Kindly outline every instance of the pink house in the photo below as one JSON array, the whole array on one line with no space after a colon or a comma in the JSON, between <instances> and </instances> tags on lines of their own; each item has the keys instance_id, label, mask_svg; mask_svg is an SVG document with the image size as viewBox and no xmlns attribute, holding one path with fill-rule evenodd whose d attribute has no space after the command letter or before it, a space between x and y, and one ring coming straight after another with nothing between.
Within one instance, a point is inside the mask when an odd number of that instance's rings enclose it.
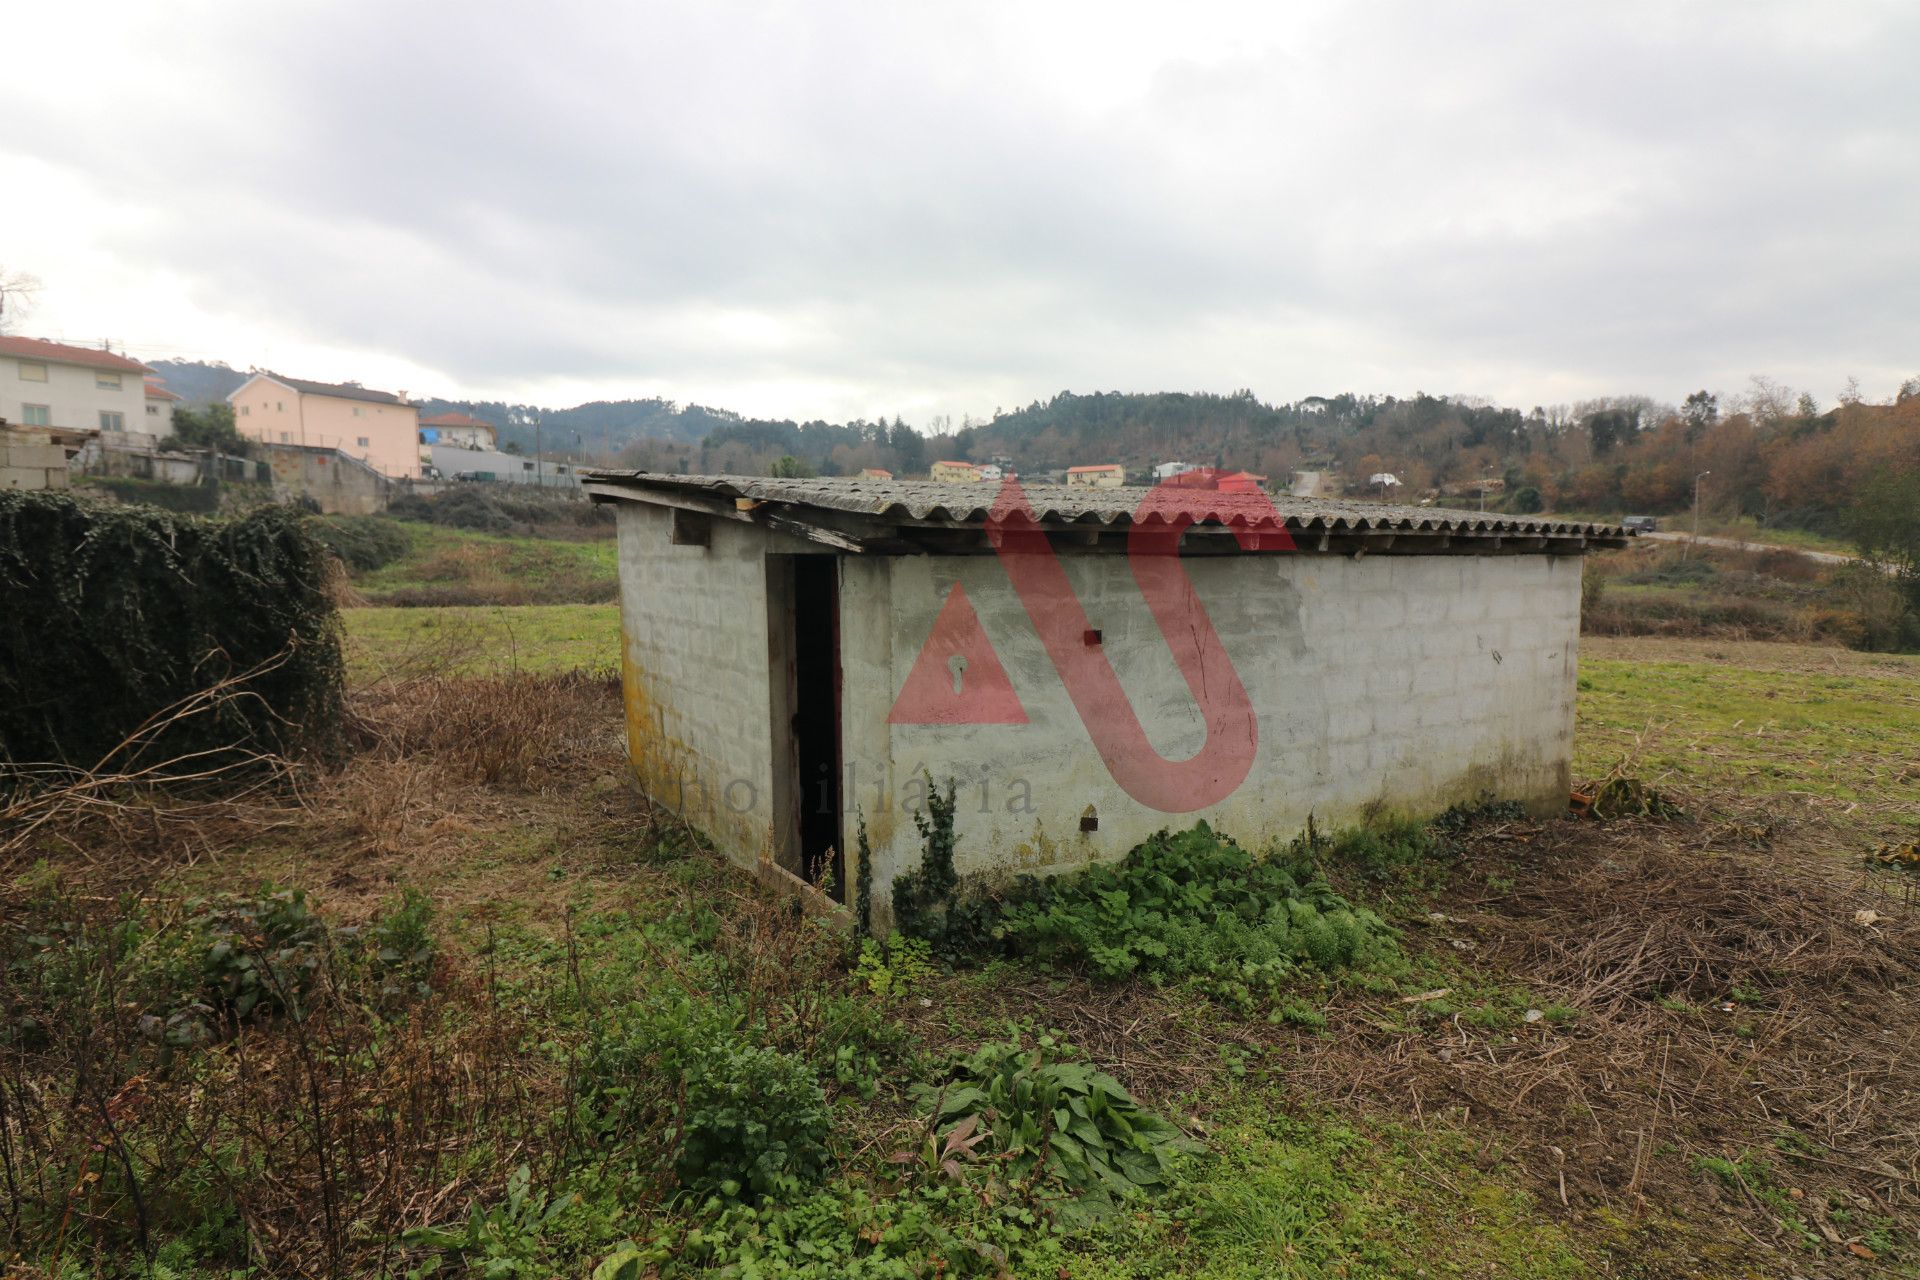
<instances>
[{"instance_id":1,"label":"pink house","mask_svg":"<svg viewBox=\"0 0 1920 1280\"><path fill-rule=\"evenodd\" d=\"M359 459L390 478L420 478L423 473L417 409L400 395L349 384L327 384L290 378L274 373L258 372L227 398L234 408L236 429L245 437L266 443L335 450Z\"/></svg>"}]
</instances>

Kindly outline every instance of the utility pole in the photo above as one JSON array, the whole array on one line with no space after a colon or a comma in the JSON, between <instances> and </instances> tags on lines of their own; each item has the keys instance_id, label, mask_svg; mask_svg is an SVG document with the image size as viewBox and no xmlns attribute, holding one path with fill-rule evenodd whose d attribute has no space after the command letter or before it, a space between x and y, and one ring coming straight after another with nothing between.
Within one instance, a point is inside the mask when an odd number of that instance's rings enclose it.
<instances>
[{"instance_id":1,"label":"utility pole","mask_svg":"<svg viewBox=\"0 0 1920 1280\"><path fill-rule=\"evenodd\" d=\"M536 488L543 488L544 484L541 457L541 435L543 423L543 416L536 416L535 421L536 438L535 453L536 477Z\"/></svg>"},{"instance_id":2,"label":"utility pole","mask_svg":"<svg viewBox=\"0 0 1920 1280\"><path fill-rule=\"evenodd\" d=\"M1701 485L1703 480L1712 474L1709 470L1697 474L1694 481L1694 515L1692 544L1697 546L1699 538L1700 513L1701 509Z\"/></svg>"}]
</instances>

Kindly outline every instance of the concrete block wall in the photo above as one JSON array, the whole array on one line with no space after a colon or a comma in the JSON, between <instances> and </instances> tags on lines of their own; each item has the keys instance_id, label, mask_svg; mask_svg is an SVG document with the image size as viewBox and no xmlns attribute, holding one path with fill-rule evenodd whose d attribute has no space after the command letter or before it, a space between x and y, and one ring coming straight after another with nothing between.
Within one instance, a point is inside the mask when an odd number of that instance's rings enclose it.
<instances>
[{"instance_id":1,"label":"concrete block wall","mask_svg":"<svg viewBox=\"0 0 1920 1280\"><path fill-rule=\"evenodd\" d=\"M630 758L641 786L653 799L689 821L735 861L752 867L775 849L774 814L784 795L775 785L774 664L770 654L768 553L819 549L721 518L712 521L708 546L672 545L669 510L627 502L618 508L619 573L621 578L623 683Z\"/></svg>"},{"instance_id":2,"label":"concrete block wall","mask_svg":"<svg viewBox=\"0 0 1920 1280\"><path fill-rule=\"evenodd\" d=\"M924 776L957 783L958 864L965 875L1050 873L1120 856L1155 831L1205 819L1251 846L1291 838L1309 818L1334 827L1386 812L1429 816L1456 802L1515 798L1543 811L1563 808L1570 779L1581 566L1578 558L1261 555L1181 561L1256 710L1258 744L1247 779L1223 801L1184 813L1144 806L1114 781L999 562L993 557L840 557L844 849L864 820L874 856L873 900L884 916L893 877L918 865L921 844L911 816L924 797ZM769 555L820 552L818 546L724 519L712 520L708 546L673 545L671 511L639 502L618 506L626 717L633 768L643 788L745 866L781 860L790 803L784 707L785 656L778 639L779 586ZM1123 555L1062 555L1064 569L1153 748L1169 761L1190 757L1205 744L1205 723ZM1029 718L1018 725L889 725L893 704L954 585L963 587ZM1097 830L1080 829L1090 810Z\"/></svg>"},{"instance_id":3,"label":"concrete block wall","mask_svg":"<svg viewBox=\"0 0 1920 1280\"><path fill-rule=\"evenodd\" d=\"M0 488L65 490L71 487L70 471L65 448L48 442L49 438L44 432L8 432L0 433Z\"/></svg>"},{"instance_id":4,"label":"concrete block wall","mask_svg":"<svg viewBox=\"0 0 1920 1280\"><path fill-rule=\"evenodd\" d=\"M885 560L884 604L874 569L854 565L877 582L863 592L846 589L843 610L867 593L893 622L884 643L843 627L850 824L865 816L875 851L875 902L885 902L892 876L919 864L919 838L908 814L922 772L958 782L958 864L965 875L1048 873L1118 856L1158 829L1186 827L1202 818L1250 845L1289 839L1309 818L1333 827L1381 813L1429 814L1482 798L1518 799L1542 811L1563 808L1570 783L1581 561L1549 557L1329 557L1284 555L1183 560L1257 713L1258 746L1248 778L1225 801L1182 814L1151 809L1127 794L1110 775L1001 567L990 557ZM1064 556L1069 578L1151 744L1165 759L1184 760L1203 746L1206 725L1122 555ZM964 587L1030 718L1026 725L888 725L886 714L955 583ZM1090 808L1098 831L1079 829Z\"/></svg>"}]
</instances>

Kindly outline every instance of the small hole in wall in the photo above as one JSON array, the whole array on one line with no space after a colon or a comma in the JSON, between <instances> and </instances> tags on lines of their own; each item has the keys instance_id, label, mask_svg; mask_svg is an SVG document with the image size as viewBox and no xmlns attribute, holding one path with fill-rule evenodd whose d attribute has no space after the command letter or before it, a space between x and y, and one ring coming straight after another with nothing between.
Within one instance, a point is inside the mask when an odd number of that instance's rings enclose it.
<instances>
[{"instance_id":1,"label":"small hole in wall","mask_svg":"<svg viewBox=\"0 0 1920 1280\"><path fill-rule=\"evenodd\" d=\"M1098 817L1095 807L1090 804L1083 812L1080 819L1080 831L1084 833L1094 832L1098 830Z\"/></svg>"},{"instance_id":2,"label":"small hole in wall","mask_svg":"<svg viewBox=\"0 0 1920 1280\"><path fill-rule=\"evenodd\" d=\"M1086 629L1083 635L1084 644L1088 647L1100 646L1102 642L1102 631L1098 629Z\"/></svg>"}]
</instances>

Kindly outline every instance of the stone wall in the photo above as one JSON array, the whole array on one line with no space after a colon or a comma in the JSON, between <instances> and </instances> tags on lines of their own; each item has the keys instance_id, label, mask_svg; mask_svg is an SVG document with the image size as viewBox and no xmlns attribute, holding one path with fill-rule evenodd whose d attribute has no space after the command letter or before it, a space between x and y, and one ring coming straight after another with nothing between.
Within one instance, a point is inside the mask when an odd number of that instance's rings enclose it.
<instances>
[{"instance_id":1,"label":"stone wall","mask_svg":"<svg viewBox=\"0 0 1920 1280\"><path fill-rule=\"evenodd\" d=\"M269 464L275 488L290 495L304 494L312 499L324 514L365 515L385 510L398 485L360 460L330 448L255 443L253 453Z\"/></svg>"}]
</instances>

